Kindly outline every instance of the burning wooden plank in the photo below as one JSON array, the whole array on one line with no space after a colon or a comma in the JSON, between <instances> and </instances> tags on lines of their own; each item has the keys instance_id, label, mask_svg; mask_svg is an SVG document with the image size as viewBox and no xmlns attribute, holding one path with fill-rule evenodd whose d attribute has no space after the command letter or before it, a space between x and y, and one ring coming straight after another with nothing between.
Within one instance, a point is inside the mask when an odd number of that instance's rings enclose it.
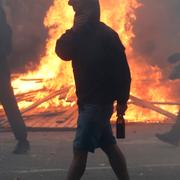
<instances>
[{"instance_id":1,"label":"burning wooden plank","mask_svg":"<svg viewBox=\"0 0 180 180\"><path fill-rule=\"evenodd\" d=\"M26 99L25 98L34 96L36 93L44 91L47 91L47 89L43 88L41 89L40 89L28 92L19 94L16 95L16 100L18 101L22 101L22 99Z\"/></svg>"},{"instance_id":2,"label":"burning wooden plank","mask_svg":"<svg viewBox=\"0 0 180 180\"><path fill-rule=\"evenodd\" d=\"M37 101L28 107L22 110L21 111L22 114L24 114L40 105L41 104L59 95L59 97L60 95L62 99L64 99L66 95L68 90L69 90L70 87L67 87L63 88L60 90L52 92L51 94L45 97L44 98ZM6 126L8 122L6 118L2 120L0 124L2 125L0 126Z\"/></svg>"},{"instance_id":3,"label":"burning wooden plank","mask_svg":"<svg viewBox=\"0 0 180 180\"><path fill-rule=\"evenodd\" d=\"M152 102L148 102L155 105L171 105L174 106L172 105L179 106L180 104L180 102L162 102L150 101ZM134 104L137 102L131 101L129 102L127 103L129 104Z\"/></svg>"},{"instance_id":4,"label":"burning wooden plank","mask_svg":"<svg viewBox=\"0 0 180 180\"><path fill-rule=\"evenodd\" d=\"M67 88L62 89L64 90L60 90L53 92L49 95L45 97L44 98L37 101L28 107L21 111L22 115L23 114L35 108L41 104L59 95L61 95L64 99L66 94L67 94L67 89L68 91L69 87Z\"/></svg>"},{"instance_id":5,"label":"burning wooden plank","mask_svg":"<svg viewBox=\"0 0 180 180\"><path fill-rule=\"evenodd\" d=\"M165 116L173 119L177 118L176 115L173 114L163 109L156 106L149 102L136 97L131 95L130 98L134 103L135 105L140 106L144 108L147 108L157 112Z\"/></svg>"},{"instance_id":6,"label":"burning wooden plank","mask_svg":"<svg viewBox=\"0 0 180 180\"><path fill-rule=\"evenodd\" d=\"M36 83L40 83L44 81L44 80L39 78L39 79L36 78L32 79L26 78L22 78L19 80L26 81L35 81Z\"/></svg>"}]
</instances>

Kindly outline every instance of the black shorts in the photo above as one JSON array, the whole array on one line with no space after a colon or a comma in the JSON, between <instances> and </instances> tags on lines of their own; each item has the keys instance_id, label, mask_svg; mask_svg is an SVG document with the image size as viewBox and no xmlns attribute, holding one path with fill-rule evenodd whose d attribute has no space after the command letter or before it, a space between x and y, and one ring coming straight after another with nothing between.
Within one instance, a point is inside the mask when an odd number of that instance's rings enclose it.
<instances>
[{"instance_id":1,"label":"black shorts","mask_svg":"<svg viewBox=\"0 0 180 180\"><path fill-rule=\"evenodd\" d=\"M101 147L109 145L116 144L116 141L114 136L113 135L111 126L110 121L113 111L113 104L100 105L92 104L86 104L82 106L84 107L79 108L79 115L78 119L77 126L76 134L74 142L74 148L80 150L90 152L94 152L95 149Z\"/></svg>"}]
</instances>

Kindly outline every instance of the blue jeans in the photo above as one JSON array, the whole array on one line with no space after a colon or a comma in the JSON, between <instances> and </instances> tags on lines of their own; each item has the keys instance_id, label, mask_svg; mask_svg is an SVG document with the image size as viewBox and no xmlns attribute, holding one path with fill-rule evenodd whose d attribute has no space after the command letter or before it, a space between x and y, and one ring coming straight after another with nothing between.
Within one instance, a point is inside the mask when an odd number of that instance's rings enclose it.
<instances>
[{"instance_id":1,"label":"blue jeans","mask_svg":"<svg viewBox=\"0 0 180 180\"><path fill-rule=\"evenodd\" d=\"M94 104L86 104L82 106L84 107L79 107L79 115L78 119L77 126L76 134L74 142L74 148L78 150L84 151L91 152L93 153L95 149L101 147L111 145L116 143L115 137L113 135L111 126L110 121L113 111L113 104L100 105Z\"/></svg>"}]
</instances>

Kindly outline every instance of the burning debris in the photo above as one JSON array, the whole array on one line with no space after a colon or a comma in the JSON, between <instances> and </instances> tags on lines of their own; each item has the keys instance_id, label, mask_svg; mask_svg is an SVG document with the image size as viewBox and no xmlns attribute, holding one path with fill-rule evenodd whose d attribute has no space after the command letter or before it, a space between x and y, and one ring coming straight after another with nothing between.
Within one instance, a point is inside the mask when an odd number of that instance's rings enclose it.
<instances>
[{"instance_id":1,"label":"burning debris","mask_svg":"<svg viewBox=\"0 0 180 180\"><path fill-rule=\"evenodd\" d=\"M67 29L72 27L73 19L73 11L67 4L67 0L54 0L47 13L44 20L44 24L48 31L48 37L45 49L45 54L40 60L38 68L23 75L17 74L12 83L17 97L18 103L24 116L31 116L34 114L44 114L46 115L51 111L59 116L63 120L55 120L60 124L66 128L69 124L76 126L76 113L77 107L74 105L76 100L74 89L74 85L71 67L71 64L64 63L56 56L54 51L57 38ZM133 29L133 24L136 19L136 10L142 5L136 0L101 0L102 14L101 19L116 30L121 36L122 41L126 47L127 54L132 71L132 77L133 77L130 107L127 113L126 118L130 121L162 122L165 120L164 115L169 118L174 118L178 110L177 96L172 97L171 92L173 88L169 81L161 82L163 78L162 73L160 68L155 66L151 66L144 61L142 57L137 57L132 46L132 41L135 36ZM160 105L153 105L154 100L158 104L160 101ZM7 125L6 121L2 121L2 125ZM145 107L145 110L136 106ZM167 100L172 102L166 104ZM146 101L141 100L146 98ZM0 114L3 115L2 110ZM177 84L171 84L174 86Z\"/></svg>"}]
</instances>

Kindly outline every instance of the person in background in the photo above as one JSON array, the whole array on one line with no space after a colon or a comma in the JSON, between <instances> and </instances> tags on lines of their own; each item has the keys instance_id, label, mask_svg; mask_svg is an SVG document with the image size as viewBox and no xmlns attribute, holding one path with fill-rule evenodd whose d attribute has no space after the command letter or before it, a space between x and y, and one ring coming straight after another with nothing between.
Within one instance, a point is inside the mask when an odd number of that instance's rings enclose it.
<instances>
[{"instance_id":1,"label":"person in background","mask_svg":"<svg viewBox=\"0 0 180 180\"><path fill-rule=\"evenodd\" d=\"M29 141L28 143L27 136L27 132L25 124L22 117L15 98L12 86L11 87L10 71L8 65L7 58L10 53L11 53L12 49L12 32L10 27L7 23L6 16L4 11L2 7L0 5L0 103L1 103L3 107L11 127L14 134L18 142L13 152L13 153L18 154L23 154L27 152L30 148Z\"/></svg>"},{"instance_id":2,"label":"person in background","mask_svg":"<svg viewBox=\"0 0 180 180\"><path fill-rule=\"evenodd\" d=\"M127 102L129 98L130 86L131 79L129 67L127 61L124 47L121 42L117 33L112 29L100 21L100 6L98 0L69 0L69 5L72 6L75 12L73 27L65 32L57 41L55 51L60 58L65 61L72 60L73 69L76 87L76 92L78 99L79 114L76 133L73 146L74 152L73 160L68 173L67 180L79 180L82 176L85 170L88 154L90 152L94 152L96 148L100 148L105 152L116 175L119 180L129 180L129 177L125 157L118 146L114 136L113 135L110 123L110 119L113 112L113 105L114 101L117 101L116 111L118 116L124 115L127 108Z\"/></svg>"},{"instance_id":3,"label":"person in background","mask_svg":"<svg viewBox=\"0 0 180 180\"><path fill-rule=\"evenodd\" d=\"M169 131L162 134L158 133L156 135L157 138L162 141L173 145L178 146L180 141L180 109L177 117L176 122ZM169 79L173 80L180 79L180 53L176 53L172 55L168 58L169 63L174 64L175 64L175 65L169 77Z\"/></svg>"}]
</instances>

